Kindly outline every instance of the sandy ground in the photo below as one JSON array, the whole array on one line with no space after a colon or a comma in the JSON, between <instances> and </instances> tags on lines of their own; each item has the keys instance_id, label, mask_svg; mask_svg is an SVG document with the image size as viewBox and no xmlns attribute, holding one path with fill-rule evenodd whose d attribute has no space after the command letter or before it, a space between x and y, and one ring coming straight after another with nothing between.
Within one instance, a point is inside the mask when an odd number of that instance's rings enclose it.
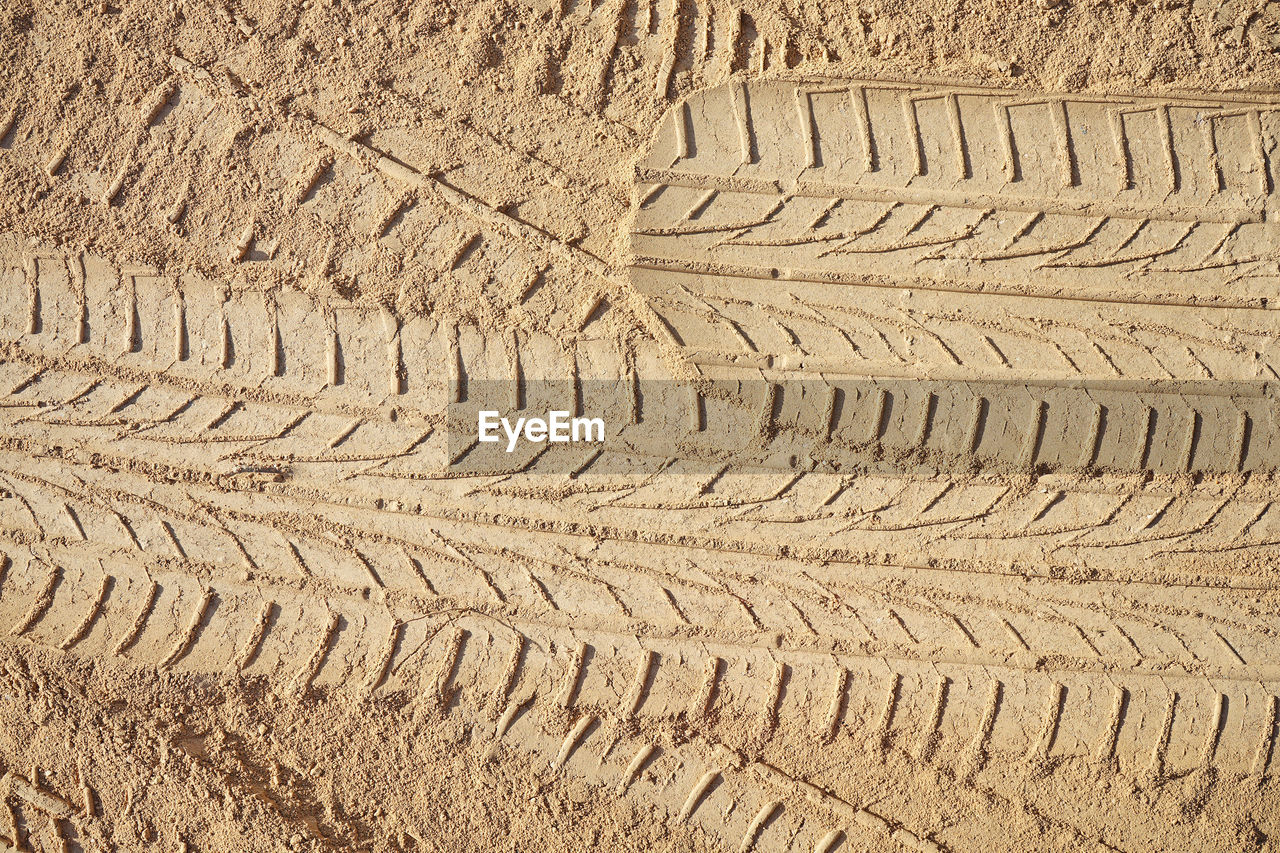
<instances>
[{"instance_id":1,"label":"sandy ground","mask_svg":"<svg viewBox=\"0 0 1280 853\"><path fill-rule=\"evenodd\" d=\"M0 850L918 850L1280 850L1280 639L1276 302L1280 12L1264 2L809 3L636 0L395 4L394 2L6 4L0 11L0 789ZM536 412L561 404L610 422L604 448L531 446L509 455L467 441L478 407Z\"/></svg>"}]
</instances>

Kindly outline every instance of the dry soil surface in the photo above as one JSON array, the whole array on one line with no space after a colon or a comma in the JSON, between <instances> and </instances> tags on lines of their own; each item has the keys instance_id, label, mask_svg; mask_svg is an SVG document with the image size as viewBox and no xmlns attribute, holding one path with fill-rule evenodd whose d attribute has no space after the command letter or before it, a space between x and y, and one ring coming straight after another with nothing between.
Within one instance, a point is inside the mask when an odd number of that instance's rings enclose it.
<instances>
[{"instance_id":1,"label":"dry soil surface","mask_svg":"<svg viewBox=\"0 0 1280 853\"><path fill-rule=\"evenodd\" d=\"M0 851L834 851L1280 851L1280 193L1280 12L1272 3L1223 0L812 3L795 0L41 3L12 0L0 10ZM558 408L606 422L603 443L504 447L474 440L479 409L533 417Z\"/></svg>"}]
</instances>

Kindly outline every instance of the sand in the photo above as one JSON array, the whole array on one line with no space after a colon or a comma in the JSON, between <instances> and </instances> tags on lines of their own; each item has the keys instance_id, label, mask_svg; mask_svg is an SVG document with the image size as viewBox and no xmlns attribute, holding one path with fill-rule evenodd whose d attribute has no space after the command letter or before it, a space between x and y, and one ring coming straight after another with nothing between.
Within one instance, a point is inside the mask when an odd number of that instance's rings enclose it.
<instances>
[{"instance_id":1,"label":"sand","mask_svg":"<svg viewBox=\"0 0 1280 853\"><path fill-rule=\"evenodd\" d=\"M715 850L806 851L1273 850L1280 830L1280 634L1276 318L1280 19L1267 3L829 3L606 0L602 2L8 4L0 24L0 850ZM560 410L606 422L602 442L477 443L478 411L529 418Z\"/></svg>"}]
</instances>

